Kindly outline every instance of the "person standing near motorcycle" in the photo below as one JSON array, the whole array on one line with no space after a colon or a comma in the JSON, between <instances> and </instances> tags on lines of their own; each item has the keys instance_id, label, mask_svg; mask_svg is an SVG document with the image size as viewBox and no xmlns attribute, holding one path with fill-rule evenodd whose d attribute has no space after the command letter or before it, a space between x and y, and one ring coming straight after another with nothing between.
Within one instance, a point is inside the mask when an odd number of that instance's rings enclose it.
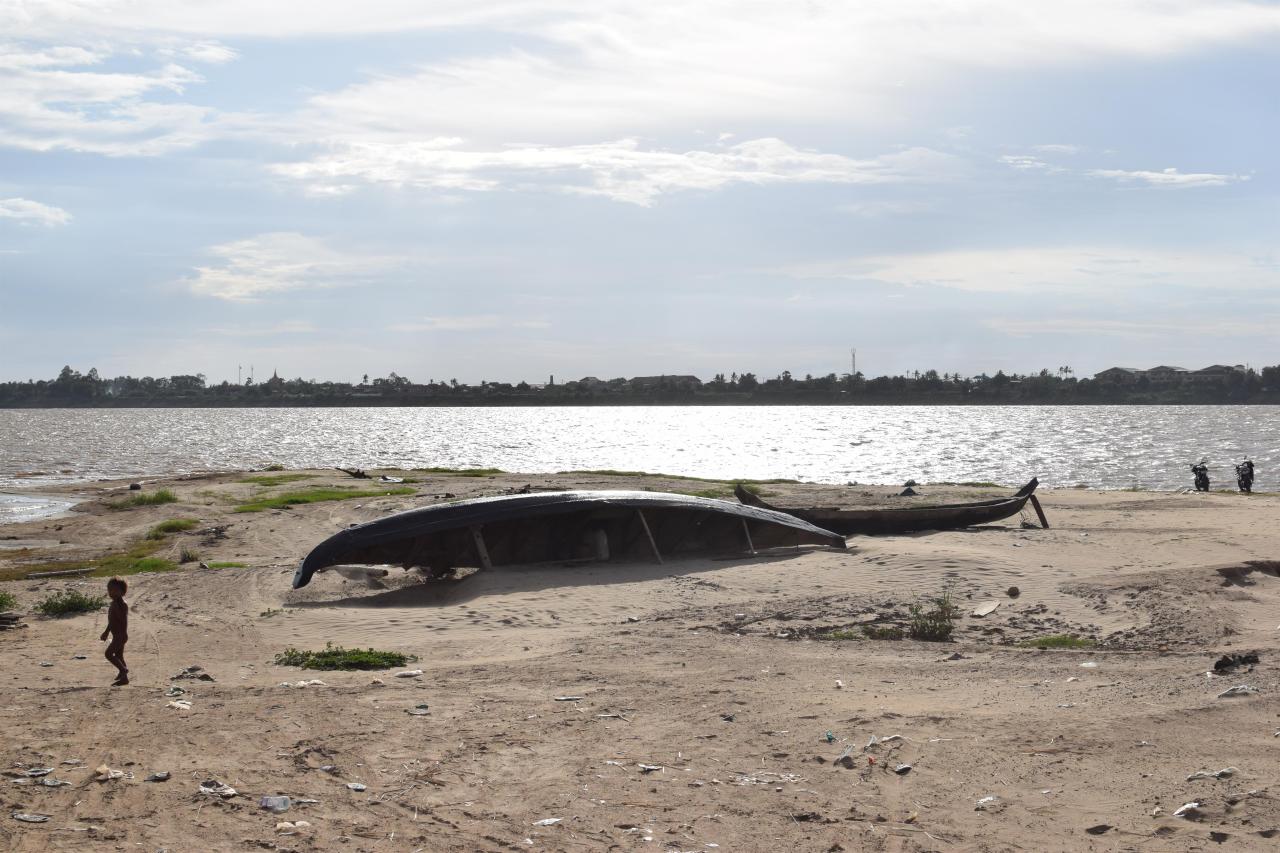
<instances>
[{"instance_id":1,"label":"person standing near motorcycle","mask_svg":"<svg viewBox=\"0 0 1280 853\"><path fill-rule=\"evenodd\" d=\"M1247 459L1234 467L1236 468L1238 488L1243 493L1251 493L1254 479L1254 465L1252 461Z\"/></svg>"},{"instance_id":2,"label":"person standing near motorcycle","mask_svg":"<svg viewBox=\"0 0 1280 853\"><path fill-rule=\"evenodd\" d=\"M1208 492L1210 489L1210 483L1207 465L1207 460L1202 460L1198 463L1190 466L1194 476L1195 491Z\"/></svg>"}]
</instances>

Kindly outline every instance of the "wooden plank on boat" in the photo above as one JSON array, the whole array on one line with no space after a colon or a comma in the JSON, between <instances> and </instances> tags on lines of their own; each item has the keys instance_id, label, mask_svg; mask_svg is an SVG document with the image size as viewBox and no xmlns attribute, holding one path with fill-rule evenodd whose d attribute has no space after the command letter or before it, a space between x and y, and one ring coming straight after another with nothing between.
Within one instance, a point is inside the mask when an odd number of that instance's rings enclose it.
<instances>
[{"instance_id":1,"label":"wooden plank on boat","mask_svg":"<svg viewBox=\"0 0 1280 853\"><path fill-rule=\"evenodd\" d=\"M972 611L971 615L976 618L982 618L994 612L1002 603L997 600L991 600L980 605Z\"/></svg>"},{"instance_id":2,"label":"wooden plank on boat","mask_svg":"<svg viewBox=\"0 0 1280 853\"><path fill-rule=\"evenodd\" d=\"M482 568L487 569L491 569L492 565L486 545L481 530L480 526L472 526L470 530Z\"/></svg>"},{"instance_id":3,"label":"wooden plank on boat","mask_svg":"<svg viewBox=\"0 0 1280 853\"><path fill-rule=\"evenodd\" d=\"M654 556L659 565L663 565L664 561L658 548L657 544L642 510L637 509L636 513L639 519L650 544Z\"/></svg>"},{"instance_id":4,"label":"wooden plank on boat","mask_svg":"<svg viewBox=\"0 0 1280 853\"><path fill-rule=\"evenodd\" d=\"M754 557L757 553L754 546L748 525L746 519L742 519L742 527L747 543L749 553Z\"/></svg>"}]
</instances>

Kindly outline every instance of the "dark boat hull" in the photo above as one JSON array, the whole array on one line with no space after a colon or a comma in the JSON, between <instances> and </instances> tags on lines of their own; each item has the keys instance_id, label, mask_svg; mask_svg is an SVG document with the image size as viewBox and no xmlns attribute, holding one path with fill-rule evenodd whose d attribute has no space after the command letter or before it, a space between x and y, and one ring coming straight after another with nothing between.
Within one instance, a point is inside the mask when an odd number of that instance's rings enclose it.
<instances>
[{"instance_id":1,"label":"dark boat hull","mask_svg":"<svg viewBox=\"0 0 1280 853\"><path fill-rule=\"evenodd\" d=\"M843 537L786 513L723 501L664 493L613 491L577 491L485 498L424 507L349 528L319 543L302 562L294 575L293 588L305 587L315 572L328 566L355 564L398 565L441 571L461 567L526 564L559 560L656 558L745 552L762 548L808 544L845 548Z\"/></svg>"},{"instance_id":2,"label":"dark boat hull","mask_svg":"<svg viewBox=\"0 0 1280 853\"><path fill-rule=\"evenodd\" d=\"M743 504L786 513L842 535L889 535L934 530L950 530L992 523L1020 513L1038 486L1038 480L1034 478L1012 497L968 503L894 509L786 508L772 506L739 486L734 491Z\"/></svg>"}]
</instances>

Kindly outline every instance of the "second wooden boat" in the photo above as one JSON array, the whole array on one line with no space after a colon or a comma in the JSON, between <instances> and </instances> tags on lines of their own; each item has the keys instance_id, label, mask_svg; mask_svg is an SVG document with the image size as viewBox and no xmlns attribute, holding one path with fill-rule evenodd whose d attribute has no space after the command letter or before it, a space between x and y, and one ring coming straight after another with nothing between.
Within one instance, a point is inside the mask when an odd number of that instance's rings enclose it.
<instances>
[{"instance_id":1,"label":"second wooden boat","mask_svg":"<svg viewBox=\"0 0 1280 853\"><path fill-rule=\"evenodd\" d=\"M854 509L815 507L800 508L778 507L768 503L739 485L735 487L735 495L745 505L786 513L842 535L887 535L932 530L951 530L991 523L1020 513L1033 496L1039 480L1034 478L1013 496L977 502L883 509Z\"/></svg>"}]
</instances>

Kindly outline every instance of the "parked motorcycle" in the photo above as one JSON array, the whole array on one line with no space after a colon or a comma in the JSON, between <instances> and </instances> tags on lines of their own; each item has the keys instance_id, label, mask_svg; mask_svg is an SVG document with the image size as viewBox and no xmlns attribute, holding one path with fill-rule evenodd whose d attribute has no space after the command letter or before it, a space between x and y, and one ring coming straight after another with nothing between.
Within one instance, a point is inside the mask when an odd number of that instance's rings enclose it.
<instances>
[{"instance_id":1,"label":"parked motorcycle","mask_svg":"<svg viewBox=\"0 0 1280 853\"><path fill-rule=\"evenodd\" d=\"M1206 460L1190 466L1194 476L1195 491L1208 492L1210 489L1210 483Z\"/></svg>"},{"instance_id":2,"label":"parked motorcycle","mask_svg":"<svg viewBox=\"0 0 1280 853\"><path fill-rule=\"evenodd\" d=\"M1249 460L1245 461L1235 466L1237 477L1237 481L1239 490L1244 493L1251 493L1254 479L1254 467L1253 462Z\"/></svg>"}]
</instances>

